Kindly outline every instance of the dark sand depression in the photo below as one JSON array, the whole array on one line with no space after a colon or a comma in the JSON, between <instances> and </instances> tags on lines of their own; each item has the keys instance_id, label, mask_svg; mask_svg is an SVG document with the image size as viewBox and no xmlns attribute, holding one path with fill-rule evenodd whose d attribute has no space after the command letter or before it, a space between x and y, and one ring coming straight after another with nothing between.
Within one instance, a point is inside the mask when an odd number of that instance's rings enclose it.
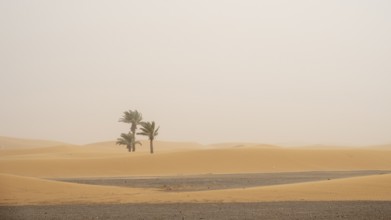
<instances>
[{"instance_id":1,"label":"dark sand depression","mask_svg":"<svg viewBox=\"0 0 391 220\"><path fill-rule=\"evenodd\" d=\"M231 174L214 174L179 176L147 177L126 177L76 178L58 178L53 180L77 183L85 184L117 186L139 188L155 188L167 191L196 191L209 190L228 189L275 185L306 182L344 178L360 176L383 174L391 173L391 171L386 171L366 170L364 171L322 171L300 172L263 173Z\"/></svg>"}]
</instances>

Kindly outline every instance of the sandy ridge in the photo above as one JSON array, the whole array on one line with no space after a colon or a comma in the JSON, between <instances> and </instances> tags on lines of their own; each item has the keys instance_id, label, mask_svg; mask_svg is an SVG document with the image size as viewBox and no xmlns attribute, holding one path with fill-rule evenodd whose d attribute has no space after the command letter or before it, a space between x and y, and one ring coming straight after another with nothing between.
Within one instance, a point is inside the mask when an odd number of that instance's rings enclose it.
<instances>
[{"instance_id":1,"label":"sandy ridge","mask_svg":"<svg viewBox=\"0 0 391 220\"><path fill-rule=\"evenodd\" d=\"M40 153L15 155L0 154L0 172L28 176L49 177L115 176L144 175L167 175L190 174L219 173L251 173L274 172L304 171L323 170L391 170L391 151L387 150L359 149L333 149L329 150L323 149L270 148L220 149L198 150L158 153L151 155L145 152L129 153L120 148L113 148L101 151L97 150L71 147L69 151L48 152L44 150Z\"/></svg>"},{"instance_id":2,"label":"sandy ridge","mask_svg":"<svg viewBox=\"0 0 391 220\"><path fill-rule=\"evenodd\" d=\"M280 185L276 186L257 187L242 189L216 190L197 192L165 192L149 189L124 188L109 186L95 186L46 180L35 178L18 176L6 174L0 174L0 194L1 192L0 204L16 205L14 204L57 204L80 203L136 203L143 202L149 203L200 202L250 202L273 201L329 201L366 200L391 201L391 192L390 188L391 180L391 174L348 178L334 180Z\"/></svg>"}]
</instances>

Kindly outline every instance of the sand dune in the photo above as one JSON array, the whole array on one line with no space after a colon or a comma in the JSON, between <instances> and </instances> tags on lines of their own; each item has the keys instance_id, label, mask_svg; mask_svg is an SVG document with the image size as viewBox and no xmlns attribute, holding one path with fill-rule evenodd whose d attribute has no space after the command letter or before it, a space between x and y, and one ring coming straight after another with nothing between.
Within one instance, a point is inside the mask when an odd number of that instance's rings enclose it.
<instances>
[{"instance_id":1,"label":"sand dune","mask_svg":"<svg viewBox=\"0 0 391 220\"><path fill-rule=\"evenodd\" d=\"M35 178L23 177L11 175L0 174L0 204L56 204L79 203L131 203L146 202L150 203L185 202L249 202L272 201L323 201L332 200L336 201L343 200L391 200L391 193L390 189L391 179L391 174L349 178L335 180L283 185L251 188L245 189L236 189L195 192L164 192L151 189L144 189L126 188L106 186L96 186L52 181Z\"/></svg>"},{"instance_id":2,"label":"sand dune","mask_svg":"<svg viewBox=\"0 0 391 220\"><path fill-rule=\"evenodd\" d=\"M206 146L193 142L178 142L166 141L162 141L158 140L160 141L155 141L155 145L156 151L162 152L173 151L180 151L191 150L204 149L205 147ZM123 146L116 145L116 141L108 141L106 142L101 142L84 145L83 147L87 149L96 150L106 150L121 149L126 152L126 148ZM138 150L135 152L148 152L149 154L149 148L150 144L148 140L141 140L142 145L137 145L136 149Z\"/></svg>"},{"instance_id":3,"label":"sand dune","mask_svg":"<svg viewBox=\"0 0 391 220\"><path fill-rule=\"evenodd\" d=\"M30 204L45 203L49 204L68 203L91 203L164 202L232 202L299 200L391 200L391 175L383 175L351 178L318 182L313 182L241 189L220 190L197 192L165 192L154 189L137 189L108 186L94 186L45 180L40 178L73 177L79 177L150 176L203 174L210 173L246 173L306 171L371 170L391 170L391 151L387 148L304 148L288 148L257 144L242 143L228 143L205 146L194 143L156 141L155 145L156 153L152 155L148 153L148 142L144 142L144 146L138 148L138 152L128 153L125 147L115 145L115 142L104 142L81 146L62 144L58 142L32 141L28 140L0 138L2 144L8 144L0 152L0 204Z\"/></svg>"},{"instance_id":4,"label":"sand dune","mask_svg":"<svg viewBox=\"0 0 391 220\"><path fill-rule=\"evenodd\" d=\"M371 147L366 147L369 148L376 149L376 148L384 150L388 149L386 150L391 150L391 144L387 144L389 145L379 145Z\"/></svg>"},{"instance_id":5,"label":"sand dune","mask_svg":"<svg viewBox=\"0 0 391 220\"><path fill-rule=\"evenodd\" d=\"M82 150L80 148L80 147L72 145L55 145L57 146L45 147L21 148L15 148L4 150L4 149L0 151L0 156L17 156L17 158L19 158L23 156L28 157L35 157L42 158L42 156L46 156L58 154L74 152Z\"/></svg>"},{"instance_id":6,"label":"sand dune","mask_svg":"<svg viewBox=\"0 0 391 220\"><path fill-rule=\"evenodd\" d=\"M37 144L35 147L25 148L17 148L7 147L0 151L0 156L7 156L8 159L46 159L50 158L55 159L64 158L68 159L73 158L105 158L122 157L130 154L130 152L123 146L116 145L115 141L109 141L105 142L101 142L85 145L72 145L68 144L56 145L48 147L39 147ZM173 152L177 152L193 150L204 149L203 145L189 142L177 142L158 141L154 144L159 147L159 154ZM131 154L139 156L142 154L149 154L149 141L142 141L143 146L137 146L137 151ZM19 143L23 143L21 139Z\"/></svg>"},{"instance_id":7,"label":"sand dune","mask_svg":"<svg viewBox=\"0 0 391 220\"><path fill-rule=\"evenodd\" d=\"M27 139L8 137L0 136L0 150L5 149L27 148L35 148L40 147L38 148L47 147L61 145L65 145L67 144L63 142L53 141L43 140L31 139Z\"/></svg>"},{"instance_id":8,"label":"sand dune","mask_svg":"<svg viewBox=\"0 0 391 220\"><path fill-rule=\"evenodd\" d=\"M245 189L219 190L208 192L197 192L190 196L200 197L206 200L213 200L220 197L225 202L246 202L269 201L296 201L300 200L315 201L332 200L336 201L343 200L383 200L387 201L391 200L391 174L381 175L360 177L356 177L334 180L313 182L260 187Z\"/></svg>"},{"instance_id":9,"label":"sand dune","mask_svg":"<svg viewBox=\"0 0 391 220\"><path fill-rule=\"evenodd\" d=\"M145 175L167 175L188 174L221 173L274 172L324 170L391 170L391 151L387 150L357 149L302 149L280 148L257 148L215 149L158 153L151 155L147 152L129 153L124 149L116 147L106 151L101 151L89 149L75 148L68 152L63 152L47 154L15 155L3 155L0 159L0 172L27 176L48 177L108 176Z\"/></svg>"},{"instance_id":10,"label":"sand dune","mask_svg":"<svg viewBox=\"0 0 391 220\"><path fill-rule=\"evenodd\" d=\"M109 201L114 202L123 197L127 197L138 193L142 193L144 189L127 189L116 187L106 187L87 185L69 183L52 181L34 178L17 176L13 175L0 174L0 204L36 204L40 203L46 204L50 203L51 204L70 203L75 202L79 203L88 202Z\"/></svg>"},{"instance_id":11,"label":"sand dune","mask_svg":"<svg viewBox=\"0 0 391 220\"><path fill-rule=\"evenodd\" d=\"M236 148L277 148L280 146L266 144L252 143L233 142L231 143L219 143L207 145L206 147L210 149L219 149Z\"/></svg>"}]
</instances>

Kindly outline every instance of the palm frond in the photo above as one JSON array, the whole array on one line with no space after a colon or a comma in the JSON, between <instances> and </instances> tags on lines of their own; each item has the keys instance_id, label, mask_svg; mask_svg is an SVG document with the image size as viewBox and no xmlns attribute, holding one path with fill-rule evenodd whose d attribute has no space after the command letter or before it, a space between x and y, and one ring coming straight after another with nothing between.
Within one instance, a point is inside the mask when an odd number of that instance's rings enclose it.
<instances>
[{"instance_id":1,"label":"palm frond","mask_svg":"<svg viewBox=\"0 0 391 220\"><path fill-rule=\"evenodd\" d=\"M158 132L160 128L160 126L155 130L154 135L155 136L159 135L158 134Z\"/></svg>"},{"instance_id":2,"label":"palm frond","mask_svg":"<svg viewBox=\"0 0 391 220\"><path fill-rule=\"evenodd\" d=\"M135 122L135 123L139 124L142 120L142 114L136 110L132 111L133 110L131 110L123 112L123 116L119 119L120 122L131 123Z\"/></svg>"},{"instance_id":3,"label":"palm frond","mask_svg":"<svg viewBox=\"0 0 391 220\"><path fill-rule=\"evenodd\" d=\"M138 132L137 135L149 136L148 135L148 133L144 132Z\"/></svg>"},{"instance_id":4,"label":"palm frond","mask_svg":"<svg viewBox=\"0 0 391 220\"><path fill-rule=\"evenodd\" d=\"M131 110L123 112L123 116L119 119L119 122L130 123L131 123L132 118L133 114L133 112L134 111Z\"/></svg>"},{"instance_id":5,"label":"palm frond","mask_svg":"<svg viewBox=\"0 0 391 220\"><path fill-rule=\"evenodd\" d=\"M118 138L116 142L117 145L127 145L127 143L124 139L120 138Z\"/></svg>"},{"instance_id":6,"label":"palm frond","mask_svg":"<svg viewBox=\"0 0 391 220\"><path fill-rule=\"evenodd\" d=\"M133 138L131 134L121 133L121 138L118 138L116 144L119 145L131 145L133 141Z\"/></svg>"},{"instance_id":7,"label":"palm frond","mask_svg":"<svg viewBox=\"0 0 391 220\"><path fill-rule=\"evenodd\" d=\"M155 139L153 138L158 135L158 131L160 127L156 129L155 128L155 122L153 121L151 122L141 122L140 124L142 127L140 129L142 132L137 133L137 134L145 136L149 136L147 137L151 140Z\"/></svg>"},{"instance_id":8,"label":"palm frond","mask_svg":"<svg viewBox=\"0 0 391 220\"><path fill-rule=\"evenodd\" d=\"M133 112L133 116L132 114L134 122L138 124L140 124L142 120L142 114L140 113L136 110L134 111Z\"/></svg>"}]
</instances>

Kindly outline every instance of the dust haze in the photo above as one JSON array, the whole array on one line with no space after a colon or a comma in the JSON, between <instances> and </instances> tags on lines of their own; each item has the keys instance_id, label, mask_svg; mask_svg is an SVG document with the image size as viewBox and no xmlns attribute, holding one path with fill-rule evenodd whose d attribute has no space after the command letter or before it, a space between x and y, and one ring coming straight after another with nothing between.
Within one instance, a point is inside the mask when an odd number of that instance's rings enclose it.
<instances>
[{"instance_id":1,"label":"dust haze","mask_svg":"<svg viewBox=\"0 0 391 220\"><path fill-rule=\"evenodd\" d=\"M373 145L390 143L391 117L391 61L391 22L390 1L158 1L0 1L0 135L7 136L56 140L79 144L115 139L128 126L118 122L123 111L135 108L161 125L159 140L193 141L205 144L236 141L288 145L327 144L338 145Z\"/></svg>"}]
</instances>

